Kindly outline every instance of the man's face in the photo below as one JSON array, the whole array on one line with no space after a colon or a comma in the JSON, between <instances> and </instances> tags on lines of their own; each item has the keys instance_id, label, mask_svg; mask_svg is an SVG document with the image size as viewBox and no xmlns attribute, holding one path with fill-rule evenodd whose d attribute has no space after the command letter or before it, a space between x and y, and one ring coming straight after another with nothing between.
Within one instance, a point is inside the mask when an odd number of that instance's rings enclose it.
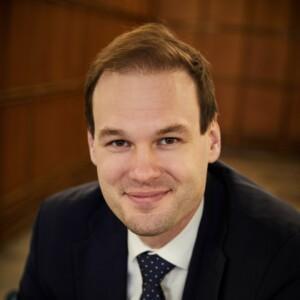
<instances>
[{"instance_id":1,"label":"man's face","mask_svg":"<svg viewBox=\"0 0 300 300\"><path fill-rule=\"evenodd\" d=\"M97 169L98 177L102 192L107 203L118 218L132 231L138 234L146 243L151 244L151 240L159 241L151 246L162 246L180 232L189 221L198 207L204 193L208 163L218 159L220 148L219 128L215 120L205 134L200 134L199 115L196 87L193 81L185 71L171 71L147 73L131 72L127 73L105 72L100 78L95 90L93 100L93 109L95 125L95 133L93 138L89 133L89 143L91 158Z\"/></svg>"}]
</instances>

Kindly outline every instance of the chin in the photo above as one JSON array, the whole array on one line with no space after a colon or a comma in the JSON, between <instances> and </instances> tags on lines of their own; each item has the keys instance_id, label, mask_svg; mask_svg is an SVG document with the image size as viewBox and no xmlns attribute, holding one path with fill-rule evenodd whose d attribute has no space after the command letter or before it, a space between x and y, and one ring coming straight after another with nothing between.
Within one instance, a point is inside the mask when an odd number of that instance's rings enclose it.
<instances>
[{"instance_id":1,"label":"chin","mask_svg":"<svg viewBox=\"0 0 300 300\"><path fill-rule=\"evenodd\" d=\"M157 236L165 232L167 230L163 228L143 228L143 226L131 226L133 227L128 227L131 231L140 236L149 237Z\"/></svg>"},{"instance_id":2,"label":"chin","mask_svg":"<svg viewBox=\"0 0 300 300\"><path fill-rule=\"evenodd\" d=\"M139 220L136 219L134 220L127 221L125 224L131 231L140 236L151 237L159 235L167 231L171 227L170 224L159 216L157 216L154 218L150 216L144 216L146 215L143 216L138 218Z\"/></svg>"}]
</instances>

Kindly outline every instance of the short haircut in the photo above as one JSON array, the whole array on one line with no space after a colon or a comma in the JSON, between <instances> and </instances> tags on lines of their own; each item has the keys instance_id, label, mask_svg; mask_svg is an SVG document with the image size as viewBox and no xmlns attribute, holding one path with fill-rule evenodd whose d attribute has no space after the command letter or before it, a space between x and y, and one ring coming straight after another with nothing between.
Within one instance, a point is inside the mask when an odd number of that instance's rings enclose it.
<instances>
[{"instance_id":1,"label":"short haircut","mask_svg":"<svg viewBox=\"0 0 300 300\"><path fill-rule=\"evenodd\" d=\"M148 72L183 70L187 72L195 82L197 89L200 114L200 130L202 134L206 132L210 124L216 116L217 112L217 105L214 90L214 86L209 69L209 64L202 54L194 48L178 39L167 27L161 24L150 23L142 26L138 27L131 31L124 33L117 37L109 44L99 52L95 60L91 65L88 73L85 85L85 110L88 129L94 137L95 127L93 113L93 96L96 85L102 74L106 71L123 73L135 71L147 73Z\"/></svg>"}]
</instances>

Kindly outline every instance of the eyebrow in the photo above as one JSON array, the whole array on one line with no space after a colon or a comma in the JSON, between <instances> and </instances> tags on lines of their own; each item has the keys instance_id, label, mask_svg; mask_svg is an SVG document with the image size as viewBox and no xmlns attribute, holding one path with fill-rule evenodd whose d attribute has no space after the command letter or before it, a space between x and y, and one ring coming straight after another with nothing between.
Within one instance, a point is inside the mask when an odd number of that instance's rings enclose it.
<instances>
[{"instance_id":1,"label":"eyebrow","mask_svg":"<svg viewBox=\"0 0 300 300\"><path fill-rule=\"evenodd\" d=\"M166 127L167 128L163 128L159 130L158 130L156 134L159 135L163 135L172 133L176 133L187 134L188 132L188 130L184 125L180 124L175 124L171 125Z\"/></svg>"},{"instance_id":2,"label":"eyebrow","mask_svg":"<svg viewBox=\"0 0 300 300\"><path fill-rule=\"evenodd\" d=\"M187 128L184 125L180 124L173 124L159 130L155 133L158 137L159 136L172 133L188 134L189 133ZM102 129L101 129L98 135L98 138L101 139L108 137L117 136L126 136L126 132L124 130L115 128L105 127Z\"/></svg>"},{"instance_id":3,"label":"eyebrow","mask_svg":"<svg viewBox=\"0 0 300 300\"><path fill-rule=\"evenodd\" d=\"M101 139L106 137L115 136L126 136L125 131L124 131L120 129L106 127L102 129L101 129L98 135L98 138Z\"/></svg>"}]
</instances>

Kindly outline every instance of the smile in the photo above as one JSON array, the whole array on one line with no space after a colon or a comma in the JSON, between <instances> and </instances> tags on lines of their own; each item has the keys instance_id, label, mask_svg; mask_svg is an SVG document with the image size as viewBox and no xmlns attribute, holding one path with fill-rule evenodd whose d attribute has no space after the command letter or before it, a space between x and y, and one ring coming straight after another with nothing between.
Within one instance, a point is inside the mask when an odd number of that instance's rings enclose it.
<instances>
[{"instance_id":1,"label":"smile","mask_svg":"<svg viewBox=\"0 0 300 300\"><path fill-rule=\"evenodd\" d=\"M148 204L160 201L164 196L170 192L170 190L164 190L160 191L145 191L127 192L125 193L128 198L132 201L137 204Z\"/></svg>"}]
</instances>

